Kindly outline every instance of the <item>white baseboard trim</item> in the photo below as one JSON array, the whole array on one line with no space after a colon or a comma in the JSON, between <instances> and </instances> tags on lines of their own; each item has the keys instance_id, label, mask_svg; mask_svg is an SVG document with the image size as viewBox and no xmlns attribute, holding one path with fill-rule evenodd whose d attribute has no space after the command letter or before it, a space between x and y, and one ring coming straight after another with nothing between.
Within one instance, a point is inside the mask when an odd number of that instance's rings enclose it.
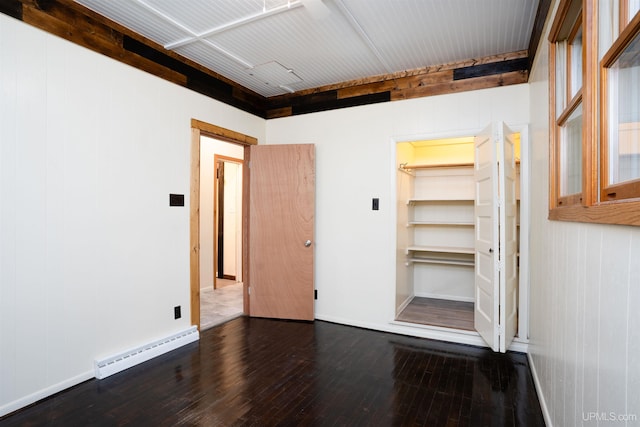
<instances>
[{"instance_id":1,"label":"white baseboard trim","mask_svg":"<svg viewBox=\"0 0 640 427\"><path fill-rule=\"evenodd\" d=\"M36 392L6 404L0 407L0 417L4 416L31 404L48 397L54 394L76 385L90 379L94 378L94 370L90 370L63 381L40 390Z\"/></svg>"},{"instance_id":2,"label":"white baseboard trim","mask_svg":"<svg viewBox=\"0 0 640 427\"><path fill-rule=\"evenodd\" d=\"M553 427L551 416L542 390L538 374L531 354L528 352L527 356L529 363L531 373L533 378L534 384L537 394L538 400L540 404L546 427Z\"/></svg>"},{"instance_id":3,"label":"white baseboard trim","mask_svg":"<svg viewBox=\"0 0 640 427\"><path fill-rule=\"evenodd\" d=\"M199 340L199 333L196 326L191 326L190 328L171 335L167 337L126 351L94 362L95 370L95 377L98 379L103 379L109 376L122 371L139 364L188 344Z\"/></svg>"},{"instance_id":4,"label":"white baseboard trim","mask_svg":"<svg viewBox=\"0 0 640 427\"><path fill-rule=\"evenodd\" d=\"M367 329L404 335L470 345L481 347L488 347L486 343L476 331L463 330L395 321L391 321L385 325L375 323L359 322L348 319L341 318L316 314L315 318L319 320ZM528 353L528 342L520 340L516 338L509 347L508 351Z\"/></svg>"},{"instance_id":5,"label":"white baseboard trim","mask_svg":"<svg viewBox=\"0 0 640 427\"><path fill-rule=\"evenodd\" d=\"M392 321L387 324L382 324L354 321L350 319L339 318L331 316L320 315L316 315L315 319L334 323L391 333L429 339L486 347L486 343L482 339L476 331L466 331L447 328L443 328Z\"/></svg>"},{"instance_id":6,"label":"white baseboard trim","mask_svg":"<svg viewBox=\"0 0 640 427\"><path fill-rule=\"evenodd\" d=\"M419 297L435 299L441 299L454 301L467 302L474 302L474 297L457 296L437 294L427 293L416 293L415 297Z\"/></svg>"},{"instance_id":7,"label":"white baseboard trim","mask_svg":"<svg viewBox=\"0 0 640 427\"><path fill-rule=\"evenodd\" d=\"M403 301L397 309L396 312L396 316L400 314L410 303L414 297L413 296L409 296Z\"/></svg>"}]
</instances>

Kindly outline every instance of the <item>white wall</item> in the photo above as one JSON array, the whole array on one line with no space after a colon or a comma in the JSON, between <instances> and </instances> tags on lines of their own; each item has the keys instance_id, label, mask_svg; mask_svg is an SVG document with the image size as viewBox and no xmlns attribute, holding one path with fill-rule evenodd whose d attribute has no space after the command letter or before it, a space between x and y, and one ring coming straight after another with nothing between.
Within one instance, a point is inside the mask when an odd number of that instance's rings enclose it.
<instances>
[{"instance_id":1,"label":"white wall","mask_svg":"<svg viewBox=\"0 0 640 427\"><path fill-rule=\"evenodd\" d=\"M214 274L215 270L213 261L214 251L214 197L215 170L214 157L216 154L239 159L243 159L244 153L244 147L240 145L226 142L203 136L202 135L201 140L200 183L201 184L200 193L200 288L213 287ZM227 253L225 258L237 256L234 248L234 253Z\"/></svg>"},{"instance_id":2,"label":"white wall","mask_svg":"<svg viewBox=\"0 0 640 427\"><path fill-rule=\"evenodd\" d=\"M546 411L548 425L562 426L575 425L596 425L594 413L619 416L636 415L636 422L602 422L598 425L638 425L640 418L640 312L636 306L640 299L640 227L572 223L548 220L549 133L548 124L548 48L545 34L532 72L530 103L532 133L531 156L531 205L530 342L529 351Z\"/></svg>"},{"instance_id":3,"label":"white wall","mask_svg":"<svg viewBox=\"0 0 640 427\"><path fill-rule=\"evenodd\" d=\"M396 230L395 141L427 137L472 135L493 121L502 120L514 126L527 123L529 115L529 87L525 84L456 94L365 106L271 120L267 121L267 144L316 143L316 206L315 281L319 296L315 306L316 318L377 329L421 335L423 330L403 328L389 323L394 319L396 304ZM380 198L380 211L371 211L371 200L374 196Z\"/></svg>"},{"instance_id":4,"label":"white wall","mask_svg":"<svg viewBox=\"0 0 640 427\"><path fill-rule=\"evenodd\" d=\"M265 121L40 31L0 13L0 415L93 375L93 360L160 338L189 326L189 196L191 117L264 139ZM185 194L185 207L169 207L169 193ZM182 319L173 319L173 306L182 305Z\"/></svg>"}]
</instances>

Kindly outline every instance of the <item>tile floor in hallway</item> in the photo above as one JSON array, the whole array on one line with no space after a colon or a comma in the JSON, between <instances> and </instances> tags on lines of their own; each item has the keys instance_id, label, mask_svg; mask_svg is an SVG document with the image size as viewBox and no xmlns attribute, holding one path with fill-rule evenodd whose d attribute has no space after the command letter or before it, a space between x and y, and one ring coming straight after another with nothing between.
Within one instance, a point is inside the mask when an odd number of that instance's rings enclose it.
<instances>
[{"instance_id":1,"label":"tile floor in hallway","mask_svg":"<svg viewBox=\"0 0 640 427\"><path fill-rule=\"evenodd\" d=\"M218 287L214 290L212 286L200 289L200 331L204 330L228 321L242 315L243 313L243 283L225 279L218 279Z\"/></svg>"}]
</instances>

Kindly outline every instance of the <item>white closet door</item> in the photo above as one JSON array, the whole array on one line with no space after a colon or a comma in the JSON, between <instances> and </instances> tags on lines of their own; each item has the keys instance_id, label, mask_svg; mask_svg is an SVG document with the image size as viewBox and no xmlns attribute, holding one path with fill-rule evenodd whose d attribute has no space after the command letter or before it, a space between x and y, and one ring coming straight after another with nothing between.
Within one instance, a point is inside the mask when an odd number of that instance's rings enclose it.
<instances>
[{"instance_id":1,"label":"white closet door","mask_svg":"<svg viewBox=\"0 0 640 427\"><path fill-rule=\"evenodd\" d=\"M499 162L500 194L500 261L501 265L500 272L500 325L504 325L501 329L503 336L500 340L500 352L505 352L511 343L517 331L517 290L518 282L517 253L518 249L517 234L517 216L515 147L514 132L500 122L498 136L499 144L503 147L499 151L501 158Z\"/></svg>"},{"instance_id":2,"label":"white closet door","mask_svg":"<svg viewBox=\"0 0 640 427\"><path fill-rule=\"evenodd\" d=\"M505 352L516 334L517 320L517 217L515 153L514 133L502 123L497 123L483 130L475 139L475 178L476 182L475 223L475 328L494 351Z\"/></svg>"},{"instance_id":3,"label":"white closet door","mask_svg":"<svg viewBox=\"0 0 640 427\"><path fill-rule=\"evenodd\" d=\"M476 329L491 348L495 351L499 351L499 275L497 259L497 255L499 248L498 206L496 202L498 198L498 172L497 155L491 125L475 137L474 147L475 151L475 180L476 184L475 199L475 308L474 321Z\"/></svg>"}]
</instances>

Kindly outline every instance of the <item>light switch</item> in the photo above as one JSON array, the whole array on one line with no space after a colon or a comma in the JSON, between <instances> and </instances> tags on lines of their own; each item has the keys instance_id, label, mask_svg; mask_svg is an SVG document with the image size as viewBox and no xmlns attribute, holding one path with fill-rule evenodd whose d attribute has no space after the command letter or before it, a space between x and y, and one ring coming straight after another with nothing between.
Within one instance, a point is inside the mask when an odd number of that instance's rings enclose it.
<instances>
[{"instance_id":1,"label":"light switch","mask_svg":"<svg viewBox=\"0 0 640 427\"><path fill-rule=\"evenodd\" d=\"M170 194L170 206L184 206L184 195L182 194Z\"/></svg>"}]
</instances>

